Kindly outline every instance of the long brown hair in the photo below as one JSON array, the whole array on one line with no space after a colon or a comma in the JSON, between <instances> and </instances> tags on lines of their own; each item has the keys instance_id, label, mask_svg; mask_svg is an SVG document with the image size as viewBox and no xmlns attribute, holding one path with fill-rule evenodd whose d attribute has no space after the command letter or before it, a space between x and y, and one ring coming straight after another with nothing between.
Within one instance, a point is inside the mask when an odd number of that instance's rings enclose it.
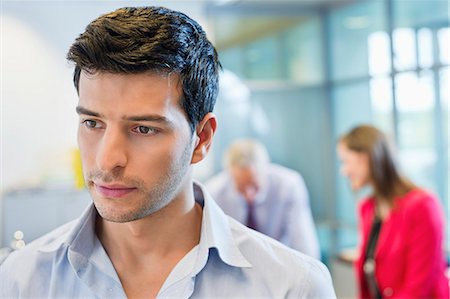
<instances>
[{"instance_id":1,"label":"long brown hair","mask_svg":"<svg viewBox=\"0 0 450 299\"><path fill-rule=\"evenodd\" d=\"M402 195L415 188L414 184L400 174L393 151L385 135L379 130L373 126L369 125L361 125L354 128L340 138L339 142L345 145L349 149L361 153L366 153L369 158L369 166L371 179L374 189L374 194L375 198L382 198L388 200L391 206L396 196Z\"/></svg>"}]
</instances>

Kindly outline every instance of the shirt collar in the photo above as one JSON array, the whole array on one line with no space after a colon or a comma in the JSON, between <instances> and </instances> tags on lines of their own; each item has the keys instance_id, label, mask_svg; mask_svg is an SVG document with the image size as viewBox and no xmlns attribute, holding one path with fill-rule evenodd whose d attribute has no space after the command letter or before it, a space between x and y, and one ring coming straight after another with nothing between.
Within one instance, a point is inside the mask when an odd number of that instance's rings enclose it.
<instances>
[{"instance_id":1,"label":"shirt collar","mask_svg":"<svg viewBox=\"0 0 450 299\"><path fill-rule=\"evenodd\" d=\"M198 265L198 272L203 268L206 263L209 256L209 249L214 248L218 251L219 256L223 262L229 265L237 267L249 267L253 266L249 262L243 255L237 245L236 240L232 233L229 221L229 217L225 215L201 184L194 182L194 194L196 202L203 207L201 233L199 247L199 256L202 260ZM78 219L59 228L62 232L67 231L63 239L56 238L39 249L43 252L50 252L55 251L62 247L69 247L73 251L88 259L96 247L95 220L97 213L92 203L82 214Z\"/></svg>"},{"instance_id":2,"label":"shirt collar","mask_svg":"<svg viewBox=\"0 0 450 299\"><path fill-rule=\"evenodd\" d=\"M229 221L231 221L218 206L202 185L197 182L194 182L194 194L196 202L203 206L203 215L200 242L199 245L199 256L204 258L203 263L198 263L198 272L204 265L209 255L209 249L214 248L218 251L218 254L222 261L229 265L237 267L249 267L253 266L249 262L243 255L237 245L236 240L232 233Z\"/></svg>"},{"instance_id":3,"label":"shirt collar","mask_svg":"<svg viewBox=\"0 0 450 299\"><path fill-rule=\"evenodd\" d=\"M56 251L62 247L75 246L75 249L79 248L82 253L86 254L86 249L88 248L92 251L96 237L95 234L95 218L97 213L93 204L90 204L77 219L70 222L60 227L54 231L52 235L56 236L56 238L49 240L50 241L40 248L40 251L45 252L51 252ZM63 239L57 237L63 234ZM82 238L82 241L78 239Z\"/></svg>"}]
</instances>

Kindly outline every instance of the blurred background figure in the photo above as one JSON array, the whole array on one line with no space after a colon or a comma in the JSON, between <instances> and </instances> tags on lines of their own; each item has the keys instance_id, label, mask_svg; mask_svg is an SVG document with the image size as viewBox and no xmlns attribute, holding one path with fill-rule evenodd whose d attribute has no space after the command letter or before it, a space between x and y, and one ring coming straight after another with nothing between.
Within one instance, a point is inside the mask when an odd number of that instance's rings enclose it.
<instances>
[{"instance_id":1,"label":"blurred background figure","mask_svg":"<svg viewBox=\"0 0 450 299\"><path fill-rule=\"evenodd\" d=\"M225 170L213 177L206 183L207 189L226 213L249 227L278 240L290 247L320 260L320 249L310 208L307 188L301 175L295 171L276 164L271 164L266 148L256 140L246 139L241 139L232 143L225 153L224 160L224 166Z\"/></svg>"},{"instance_id":2,"label":"blurred background figure","mask_svg":"<svg viewBox=\"0 0 450 299\"><path fill-rule=\"evenodd\" d=\"M362 201L358 207L359 227L362 238L359 249L359 257L355 263L360 298L449 298L449 283L445 275L446 263L444 255L444 218L442 209L436 197L429 192L415 185L400 174L386 137L381 131L371 125L362 125L354 128L340 138L337 149L342 162L341 173L349 179L352 190L357 191L366 186L371 186L371 195Z\"/></svg>"}]
</instances>

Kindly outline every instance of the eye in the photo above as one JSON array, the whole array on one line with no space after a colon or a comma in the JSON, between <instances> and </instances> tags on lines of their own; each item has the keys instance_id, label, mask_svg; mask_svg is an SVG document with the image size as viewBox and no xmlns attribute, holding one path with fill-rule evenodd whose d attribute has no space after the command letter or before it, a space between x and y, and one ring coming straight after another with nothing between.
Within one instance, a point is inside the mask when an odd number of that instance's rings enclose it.
<instances>
[{"instance_id":1,"label":"eye","mask_svg":"<svg viewBox=\"0 0 450 299\"><path fill-rule=\"evenodd\" d=\"M87 128L96 129L100 128L101 127L99 123L97 122L99 121L87 119L82 122Z\"/></svg>"},{"instance_id":2,"label":"eye","mask_svg":"<svg viewBox=\"0 0 450 299\"><path fill-rule=\"evenodd\" d=\"M137 126L132 129L133 132L143 135L151 135L157 133L157 130L151 127L145 126Z\"/></svg>"}]
</instances>

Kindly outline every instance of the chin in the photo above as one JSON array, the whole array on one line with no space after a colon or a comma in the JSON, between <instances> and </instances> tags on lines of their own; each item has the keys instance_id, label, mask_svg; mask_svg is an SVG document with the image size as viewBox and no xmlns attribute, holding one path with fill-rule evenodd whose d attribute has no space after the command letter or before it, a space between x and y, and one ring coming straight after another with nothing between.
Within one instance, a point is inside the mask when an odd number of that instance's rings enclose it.
<instances>
[{"instance_id":1,"label":"chin","mask_svg":"<svg viewBox=\"0 0 450 299\"><path fill-rule=\"evenodd\" d=\"M103 219L112 222L119 223L123 223L130 222L141 219L147 216L148 212L144 210L140 209L130 209L126 210L114 208L110 206L104 206L98 205L96 207L99 214Z\"/></svg>"}]
</instances>

